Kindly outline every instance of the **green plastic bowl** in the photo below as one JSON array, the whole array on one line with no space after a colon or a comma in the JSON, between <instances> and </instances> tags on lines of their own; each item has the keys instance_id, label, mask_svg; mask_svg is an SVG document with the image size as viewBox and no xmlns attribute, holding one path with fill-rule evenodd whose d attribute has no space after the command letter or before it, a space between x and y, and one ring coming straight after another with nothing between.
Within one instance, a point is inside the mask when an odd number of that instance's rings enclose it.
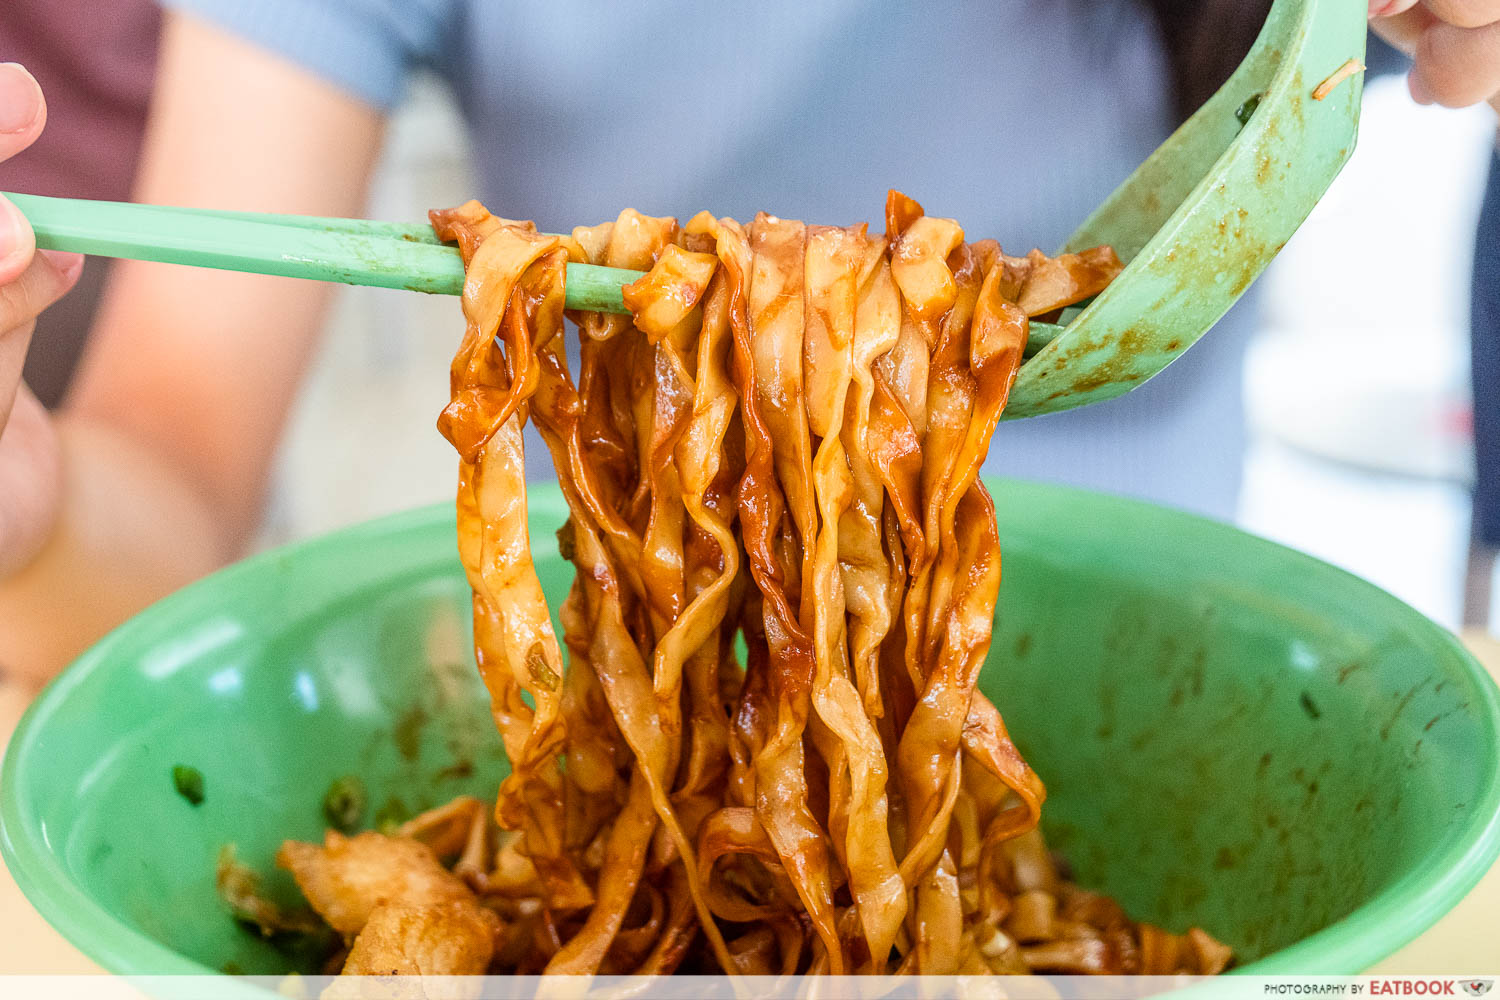
<instances>
[{"instance_id":1,"label":"green plastic bowl","mask_svg":"<svg viewBox=\"0 0 1500 1000\"><path fill-rule=\"evenodd\" d=\"M1500 709L1494 684L1451 635L1392 597L1338 569L1219 524L1140 504L1062 488L1003 481L993 483L1006 562L995 643L981 682L1050 789L1044 826L1084 883L1116 895L1131 913L1179 931L1198 924L1233 945L1250 973L1357 973L1411 940L1459 900L1500 854ZM455 558L451 511L427 508L247 559L165 600L118 629L79 660L35 702L14 735L0 777L0 843L13 876L44 916L106 970L132 974L287 970L289 958L234 924L214 892L215 862L224 843L264 871L282 837L319 837L323 791L335 778L357 771L370 788L368 820L382 805L417 810L464 791L489 796L505 768L468 647L468 591ZM565 514L556 490L535 489L532 509L539 573L554 602L571 576L550 536ZM206 799L195 807L175 791L171 771L179 763L201 770Z\"/></svg>"}]
</instances>

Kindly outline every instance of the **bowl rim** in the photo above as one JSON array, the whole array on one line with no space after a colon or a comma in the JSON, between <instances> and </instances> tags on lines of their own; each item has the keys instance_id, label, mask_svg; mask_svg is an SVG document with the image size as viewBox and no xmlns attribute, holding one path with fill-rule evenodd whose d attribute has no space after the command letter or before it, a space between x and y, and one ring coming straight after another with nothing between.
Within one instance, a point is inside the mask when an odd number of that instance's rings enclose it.
<instances>
[{"instance_id":1,"label":"bowl rim","mask_svg":"<svg viewBox=\"0 0 1500 1000\"><path fill-rule=\"evenodd\" d=\"M1126 508L1140 516L1168 518L1174 522L1174 544L1195 549L1198 540L1220 540L1251 549L1275 550L1293 566L1332 575L1430 633L1436 645L1454 655L1465 670L1481 725L1488 730L1488 778L1463 824L1421 868L1386 886L1342 919L1297 942L1234 970L1234 974L1359 974L1414 939L1458 903L1500 857L1500 687L1452 633L1372 583L1328 563L1227 524L1165 506L1073 487L987 476L984 483L993 490L1031 492L1042 510L1069 499ZM225 975L169 948L111 914L73 881L54 852L41 818L30 814L21 774L49 720L73 691L109 662L113 651L155 620L200 600L201 593L285 559L290 553L375 547L386 536L453 523L452 505L440 503L389 515L256 553L168 595L110 632L57 676L30 705L15 728L0 767L0 855L29 903L66 939L105 971L125 975ZM528 505L532 513L564 514L566 509L555 483L529 485Z\"/></svg>"}]
</instances>

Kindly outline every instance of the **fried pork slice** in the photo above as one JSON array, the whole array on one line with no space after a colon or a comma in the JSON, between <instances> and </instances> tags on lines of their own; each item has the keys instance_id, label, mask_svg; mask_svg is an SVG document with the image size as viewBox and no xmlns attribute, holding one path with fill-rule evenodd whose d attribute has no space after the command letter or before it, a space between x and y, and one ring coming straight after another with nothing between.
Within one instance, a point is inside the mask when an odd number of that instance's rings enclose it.
<instances>
[{"instance_id":1,"label":"fried pork slice","mask_svg":"<svg viewBox=\"0 0 1500 1000\"><path fill-rule=\"evenodd\" d=\"M290 871L309 903L333 928L348 938L360 933L375 908L386 902L414 908L464 902L477 907L473 895L462 880L443 867L427 846L415 840L366 831L350 838L329 830L322 846L294 841L285 841L276 857L278 866Z\"/></svg>"},{"instance_id":2,"label":"fried pork slice","mask_svg":"<svg viewBox=\"0 0 1500 1000\"><path fill-rule=\"evenodd\" d=\"M500 923L495 914L471 900L416 906L393 903L380 904L371 911L367 923L354 942L342 971L343 976L422 975L426 976L483 975L489 965ZM323 997L343 995L332 988Z\"/></svg>"}]
</instances>

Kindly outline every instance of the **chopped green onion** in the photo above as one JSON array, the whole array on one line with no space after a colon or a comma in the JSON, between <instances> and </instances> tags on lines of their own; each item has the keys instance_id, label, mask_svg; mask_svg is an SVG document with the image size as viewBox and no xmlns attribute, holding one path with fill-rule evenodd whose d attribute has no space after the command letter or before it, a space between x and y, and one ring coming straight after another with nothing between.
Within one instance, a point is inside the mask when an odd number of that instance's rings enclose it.
<instances>
[{"instance_id":1,"label":"chopped green onion","mask_svg":"<svg viewBox=\"0 0 1500 1000\"><path fill-rule=\"evenodd\" d=\"M172 768L172 775L175 791L195 807L202 803L205 797L203 775L198 769L185 765L177 765Z\"/></svg>"},{"instance_id":2,"label":"chopped green onion","mask_svg":"<svg viewBox=\"0 0 1500 1000\"><path fill-rule=\"evenodd\" d=\"M541 641L537 639L529 650L525 662L531 677L538 683L550 691L555 691L560 683L560 678L547 662L545 650Z\"/></svg>"},{"instance_id":3,"label":"chopped green onion","mask_svg":"<svg viewBox=\"0 0 1500 1000\"><path fill-rule=\"evenodd\" d=\"M1235 117L1242 128L1248 124L1258 106L1262 96L1257 93L1246 99L1235 111Z\"/></svg>"},{"instance_id":4,"label":"chopped green onion","mask_svg":"<svg viewBox=\"0 0 1500 1000\"><path fill-rule=\"evenodd\" d=\"M363 783L356 775L348 775L337 779L330 784L323 799L323 813L329 825L342 833L349 834L358 829L365 813L367 797Z\"/></svg>"}]
</instances>

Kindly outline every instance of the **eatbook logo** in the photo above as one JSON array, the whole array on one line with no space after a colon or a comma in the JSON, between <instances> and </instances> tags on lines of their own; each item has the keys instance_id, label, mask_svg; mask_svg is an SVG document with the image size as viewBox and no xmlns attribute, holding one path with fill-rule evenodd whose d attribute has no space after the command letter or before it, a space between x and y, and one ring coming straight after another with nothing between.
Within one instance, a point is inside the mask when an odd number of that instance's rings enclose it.
<instances>
[{"instance_id":1,"label":"eatbook logo","mask_svg":"<svg viewBox=\"0 0 1500 1000\"><path fill-rule=\"evenodd\" d=\"M1460 986L1466 994L1472 997L1480 997L1489 993L1493 985L1494 980L1488 979L1474 979L1461 981Z\"/></svg>"}]
</instances>

